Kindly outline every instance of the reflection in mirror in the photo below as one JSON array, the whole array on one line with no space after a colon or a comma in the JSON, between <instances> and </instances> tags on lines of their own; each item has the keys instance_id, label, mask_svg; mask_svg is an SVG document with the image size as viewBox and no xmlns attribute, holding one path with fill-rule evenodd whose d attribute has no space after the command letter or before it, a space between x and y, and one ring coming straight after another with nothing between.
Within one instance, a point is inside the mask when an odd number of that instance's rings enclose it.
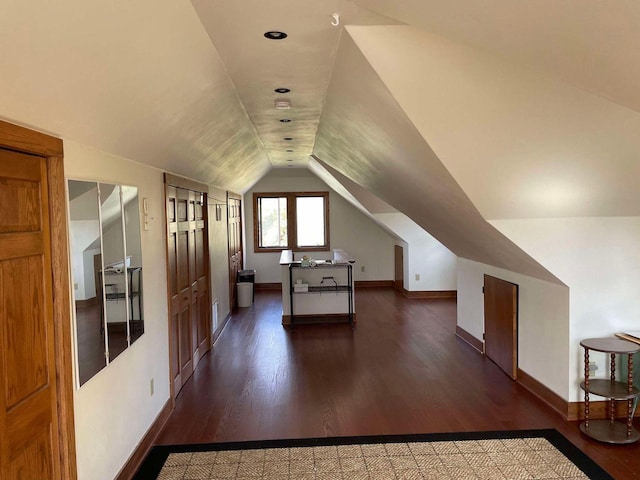
<instances>
[{"instance_id":1,"label":"reflection in mirror","mask_svg":"<svg viewBox=\"0 0 640 480\"><path fill-rule=\"evenodd\" d=\"M143 292L140 223L137 188L133 187L81 181L68 180L71 248L76 318L78 374L80 386L91 378L122 352L144 333L142 296Z\"/></svg>"},{"instance_id":2,"label":"reflection in mirror","mask_svg":"<svg viewBox=\"0 0 640 480\"><path fill-rule=\"evenodd\" d=\"M108 343L109 361L114 359L127 348L128 340L128 324L127 320L128 302L128 286L126 270L125 247L122 208L120 198L120 185L99 184L102 242L102 268L99 274L103 289L104 308Z\"/></svg>"},{"instance_id":3,"label":"reflection in mirror","mask_svg":"<svg viewBox=\"0 0 640 480\"><path fill-rule=\"evenodd\" d=\"M122 186L123 212L124 210L127 266L129 302L129 322L130 344L133 344L144 332L144 322L142 304L142 264L141 247L139 205L138 201L137 188L129 186Z\"/></svg>"},{"instance_id":4,"label":"reflection in mirror","mask_svg":"<svg viewBox=\"0 0 640 480\"><path fill-rule=\"evenodd\" d=\"M76 314L77 352L80 386L106 366L105 353L106 349L105 338L103 334L104 326L100 300L101 290L96 280L101 269L101 248L98 192L97 183L70 180L68 184L69 196L71 254Z\"/></svg>"}]
</instances>

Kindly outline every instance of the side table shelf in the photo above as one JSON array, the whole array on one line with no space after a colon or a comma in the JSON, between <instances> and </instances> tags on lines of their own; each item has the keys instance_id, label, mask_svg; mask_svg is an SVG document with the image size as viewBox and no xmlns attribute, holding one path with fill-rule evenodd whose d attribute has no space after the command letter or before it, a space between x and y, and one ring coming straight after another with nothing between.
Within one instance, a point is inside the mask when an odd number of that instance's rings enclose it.
<instances>
[{"instance_id":1,"label":"side table shelf","mask_svg":"<svg viewBox=\"0 0 640 480\"><path fill-rule=\"evenodd\" d=\"M640 346L628 341L615 338L593 338L581 341L580 345L584 348L584 381L579 385L584 392L585 404L585 420L580 426L580 430L585 434L599 441L615 444L626 444L635 442L640 439L640 434L632 425L634 400L640 396L640 389L633 386L633 354L640 352ZM589 351L603 352L610 355L610 379L591 379L589 375ZM609 419L590 420L590 393L606 398L608 402ZM616 355L624 355L627 354L627 382L616 381ZM615 408L617 400L627 402L627 415L625 423L615 420Z\"/></svg>"}]
</instances>

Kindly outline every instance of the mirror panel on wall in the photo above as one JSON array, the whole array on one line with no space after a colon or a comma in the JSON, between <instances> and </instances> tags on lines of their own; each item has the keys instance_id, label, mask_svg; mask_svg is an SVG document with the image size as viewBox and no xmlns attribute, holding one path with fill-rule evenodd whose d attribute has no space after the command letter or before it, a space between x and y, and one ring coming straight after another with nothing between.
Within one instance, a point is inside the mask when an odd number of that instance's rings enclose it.
<instances>
[{"instance_id":1,"label":"mirror panel on wall","mask_svg":"<svg viewBox=\"0 0 640 480\"><path fill-rule=\"evenodd\" d=\"M82 385L112 361L144 333L142 298L142 268L140 226L137 188L103 183L68 180L69 198L71 250L76 316L76 340L79 384Z\"/></svg>"},{"instance_id":2,"label":"mirror panel on wall","mask_svg":"<svg viewBox=\"0 0 640 480\"><path fill-rule=\"evenodd\" d=\"M122 208L120 193L120 186L100 183L99 192L101 203L101 225L103 254L102 259L103 267L99 273L99 282L104 289L103 294L100 298L104 299L103 311L105 312L109 361L112 361L127 348L128 344L127 304L126 259Z\"/></svg>"},{"instance_id":3,"label":"mirror panel on wall","mask_svg":"<svg viewBox=\"0 0 640 480\"><path fill-rule=\"evenodd\" d=\"M101 291L97 280L101 265L101 245L98 185L94 182L83 182L70 180L68 184L70 223L70 237L72 272L74 289L76 320L76 333L78 376L81 385L106 366L105 353L106 349L103 314L100 308L101 303L98 299Z\"/></svg>"},{"instance_id":4,"label":"mirror panel on wall","mask_svg":"<svg viewBox=\"0 0 640 480\"><path fill-rule=\"evenodd\" d=\"M128 288L129 308L129 335L131 344L135 342L144 332L144 321L142 303L142 266L141 243L141 232L139 208L138 192L136 187L129 186L121 185L125 231L125 245L127 257Z\"/></svg>"}]
</instances>

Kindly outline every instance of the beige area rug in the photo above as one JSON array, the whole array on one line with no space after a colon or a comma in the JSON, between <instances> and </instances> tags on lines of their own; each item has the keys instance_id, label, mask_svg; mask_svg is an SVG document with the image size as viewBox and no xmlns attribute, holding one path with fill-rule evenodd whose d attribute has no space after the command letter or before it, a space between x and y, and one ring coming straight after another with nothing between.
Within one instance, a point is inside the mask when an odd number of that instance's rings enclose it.
<instances>
[{"instance_id":1,"label":"beige area rug","mask_svg":"<svg viewBox=\"0 0 640 480\"><path fill-rule=\"evenodd\" d=\"M475 479L495 480L510 479L612 479L609 475L555 430L519 432L489 432L450 434L319 439L154 447L135 478L171 480L176 479L297 480L333 480L454 479L458 480Z\"/></svg>"}]
</instances>

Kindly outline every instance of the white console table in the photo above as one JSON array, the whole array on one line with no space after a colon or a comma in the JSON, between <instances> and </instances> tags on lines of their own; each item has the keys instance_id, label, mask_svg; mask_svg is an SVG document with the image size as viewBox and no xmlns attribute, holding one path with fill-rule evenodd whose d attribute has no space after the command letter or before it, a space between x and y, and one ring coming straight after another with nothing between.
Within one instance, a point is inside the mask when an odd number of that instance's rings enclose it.
<instances>
[{"instance_id":1,"label":"white console table","mask_svg":"<svg viewBox=\"0 0 640 480\"><path fill-rule=\"evenodd\" d=\"M315 259L309 264L300 260L295 261L291 249L282 252L280 263L282 270L282 298L283 312L282 321L283 325L293 325L301 323L325 323L346 322L352 325L355 323L354 286L352 267L354 260L342 250L334 250L333 258L325 260L321 259Z\"/></svg>"}]
</instances>

